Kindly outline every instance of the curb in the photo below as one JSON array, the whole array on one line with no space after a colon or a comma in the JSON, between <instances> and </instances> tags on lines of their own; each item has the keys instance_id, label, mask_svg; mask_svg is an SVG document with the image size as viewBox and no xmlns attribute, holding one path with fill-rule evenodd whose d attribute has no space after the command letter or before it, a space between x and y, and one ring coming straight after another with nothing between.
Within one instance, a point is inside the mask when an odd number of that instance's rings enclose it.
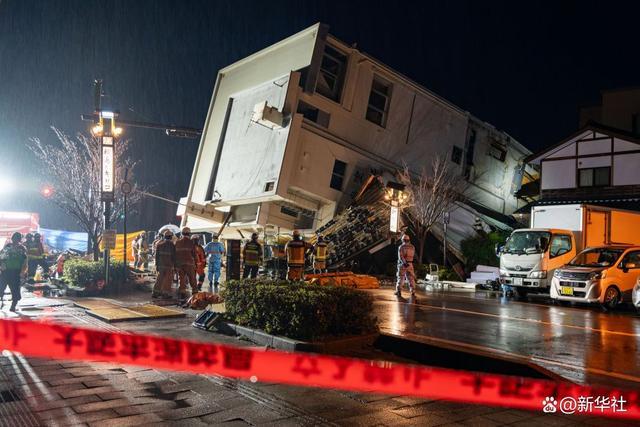
<instances>
[{"instance_id":1,"label":"curb","mask_svg":"<svg viewBox=\"0 0 640 427\"><path fill-rule=\"evenodd\" d=\"M220 332L233 335L243 336L258 345L271 347L280 350L292 352L336 353L360 348L372 345L378 337L378 333L355 336L351 336L333 339L326 341L305 341L297 340L281 336L272 335L262 331L226 322L218 322L215 327Z\"/></svg>"}]
</instances>

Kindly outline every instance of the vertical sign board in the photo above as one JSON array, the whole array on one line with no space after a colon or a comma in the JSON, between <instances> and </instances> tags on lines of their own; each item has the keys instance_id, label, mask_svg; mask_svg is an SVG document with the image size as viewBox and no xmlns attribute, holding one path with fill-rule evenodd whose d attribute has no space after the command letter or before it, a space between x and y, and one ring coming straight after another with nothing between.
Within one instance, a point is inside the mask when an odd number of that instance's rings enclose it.
<instances>
[{"instance_id":1,"label":"vertical sign board","mask_svg":"<svg viewBox=\"0 0 640 427\"><path fill-rule=\"evenodd\" d=\"M115 179L114 175L115 171L113 137L107 136L102 137L101 152L101 192L103 201L114 201L114 191Z\"/></svg>"},{"instance_id":2,"label":"vertical sign board","mask_svg":"<svg viewBox=\"0 0 640 427\"><path fill-rule=\"evenodd\" d=\"M390 232L394 233L398 233L399 208L396 206L391 206L390 217Z\"/></svg>"}]
</instances>

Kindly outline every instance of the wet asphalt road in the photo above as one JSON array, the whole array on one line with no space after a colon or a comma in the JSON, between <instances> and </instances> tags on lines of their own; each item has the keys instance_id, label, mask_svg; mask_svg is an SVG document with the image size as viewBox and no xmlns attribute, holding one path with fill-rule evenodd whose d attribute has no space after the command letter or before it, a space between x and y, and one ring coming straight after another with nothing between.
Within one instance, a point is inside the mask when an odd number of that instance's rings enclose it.
<instances>
[{"instance_id":1,"label":"wet asphalt road","mask_svg":"<svg viewBox=\"0 0 640 427\"><path fill-rule=\"evenodd\" d=\"M380 321L381 333L400 335L412 340L537 365L568 380L587 385L602 385L635 389L640 388L640 317L631 306L613 312L604 312L598 307L553 305L547 296L532 296L526 301L503 298L496 292L466 290L432 291L418 290L415 299L410 299L405 291L403 299L397 299L389 288L371 291L375 296L376 311Z\"/></svg>"}]
</instances>

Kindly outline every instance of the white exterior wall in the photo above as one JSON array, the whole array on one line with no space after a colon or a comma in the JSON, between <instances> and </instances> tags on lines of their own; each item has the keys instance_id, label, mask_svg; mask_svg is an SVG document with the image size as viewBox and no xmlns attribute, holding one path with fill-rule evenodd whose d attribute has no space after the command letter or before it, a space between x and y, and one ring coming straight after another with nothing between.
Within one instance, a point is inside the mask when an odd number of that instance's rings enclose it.
<instances>
[{"instance_id":1,"label":"white exterior wall","mask_svg":"<svg viewBox=\"0 0 640 427\"><path fill-rule=\"evenodd\" d=\"M538 157L533 161L542 163L541 184L541 190L568 189L574 189L578 187L577 176L578 169L605 167L611 167L611 186L640 185L640 152L640 144L594 131L586 131L570 139L560 146ZM554 160L561 157L566 157L560 160Z\"/></svg>"},{"instance_id":2,"label":"white exterior wall","mask_svg":"<svg viewBox=\"0 0 640 427\"><path fill-rule=\"evenodd\" d=\"M518 207L511 193L515 168L528 153L526 149L506 135L379 63L329 36L327 42L349 56L349 61L340 102L335 102L315 92L305 92L299 83L300 73L296 72L312 64L320 30L316 25L220 71L214 92L189 191L189 201L205 205L217 155L219 160L214 187L221 197L220 205L260 204L258 222L284 224L292 221L280 214L278 204L287 203L317 212L317 226L330 219L339 205L347 199L354 184L350 185L355 171L367 172L370 168L393 170L407 165L416 173L429 166L435 154L443 156L457 173L464 173L470 126L477 132L468 196L477 203L504 214L509 214ZM377 75L392 85L388 115L383 128L365 119L372 80ZM255 104L264 101L283 112L287 120L283 129L272 130L250 121ZM330 118L327 129L308 121L295 111L300 100L329 114ZM348 163L342 192L330 188L331 175L335 159ZM490 155L492 140L506 146L506 161L497 160ZM461 165L450 162L454 145L463 149ZM230 97L233 101L223 144L219 147ZM274 190L265 193L265 183L275 181Z\"/></svg>"}]
</instances>

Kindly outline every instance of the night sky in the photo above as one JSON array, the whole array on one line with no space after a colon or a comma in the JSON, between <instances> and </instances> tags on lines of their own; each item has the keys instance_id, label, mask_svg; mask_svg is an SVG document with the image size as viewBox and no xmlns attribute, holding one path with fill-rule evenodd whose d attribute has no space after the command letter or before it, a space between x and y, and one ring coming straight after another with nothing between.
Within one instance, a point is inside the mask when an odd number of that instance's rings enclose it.
<instances>
[{"instance_id":1,"label":"night sky","mask_svg":"<svg viewBox=\"0 0 640 427\"><path fill-rule=\"evenodd\" d=\"M639 2L589 1L536 2L460 1L417 2L387 1L180 1L0 0L0 175L20 179L21 193L0 198L0 210L27 210L40 212L42 227L78 229L76 225L38 196L38 169L24 143L31 137L53 142L52 124L71 134L89 129L79 114L92 112L92 83L95 78L104 78L109 103L128 119L202 127L218 69L320 21L330 25L330 33L368 53L454 103L508 133L534 151L557 141L577 129L578 106L598 103L600 90L640 85ZM154 192L174 200L186 194L199 141L166 137L162 131L128 128L125 135L132 140L132 155L142 160L136 179ZM151 229L175 219L175 206L146 199L131 225Z\"/></svg>"}]
</instances>

